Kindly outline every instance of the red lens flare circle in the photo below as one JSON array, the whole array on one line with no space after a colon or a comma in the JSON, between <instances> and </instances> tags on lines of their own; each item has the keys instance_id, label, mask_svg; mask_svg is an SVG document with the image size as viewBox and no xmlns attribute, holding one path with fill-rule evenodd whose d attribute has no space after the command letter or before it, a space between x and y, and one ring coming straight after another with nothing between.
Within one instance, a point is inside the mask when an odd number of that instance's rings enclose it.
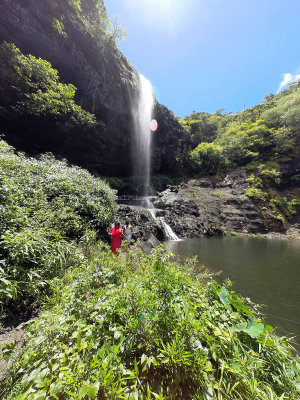
<instances>
[{"instance_id":1,"label":"red lens flare circle","mask_svg":"<svg viewBox=\"0 0 300 400\"><path fill-rule=\"evenodd\" d=\"M156 120L154 119L152 119L150 123L150 129L153 133L154 132L157 130L158 126L158 124Z\"/></svg>"}]
</instances>

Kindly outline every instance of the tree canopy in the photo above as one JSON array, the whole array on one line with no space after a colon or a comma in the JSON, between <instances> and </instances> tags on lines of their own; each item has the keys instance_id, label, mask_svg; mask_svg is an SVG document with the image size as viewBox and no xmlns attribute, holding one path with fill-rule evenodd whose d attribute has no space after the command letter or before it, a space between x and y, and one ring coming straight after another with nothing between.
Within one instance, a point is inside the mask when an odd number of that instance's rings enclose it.
<instances>
[{"instance_id":1,"label":"tree canopy","mask_svg":"<svg viewBox=\"0 0 300 400\"><path fill-rule=\"evenodd\" d=\"M267 96L262 103L240 113L228 114L221 110L213 114L195 111L180 121L186 132L188 138L190 157L190 166L193 172L199 174L216 173L228 168L243 166L253 161L278 161L283 157L295 155L300 151L300 83L293 85L288 89L275 96L271 94Z\"/></svg>"}]
</instances>

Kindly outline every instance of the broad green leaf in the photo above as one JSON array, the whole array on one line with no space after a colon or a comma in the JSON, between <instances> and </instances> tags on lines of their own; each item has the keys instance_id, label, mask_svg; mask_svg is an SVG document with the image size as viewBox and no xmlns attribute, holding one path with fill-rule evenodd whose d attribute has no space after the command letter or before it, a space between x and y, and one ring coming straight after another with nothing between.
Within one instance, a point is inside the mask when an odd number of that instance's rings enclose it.
<instances>
[{"instance_id":1,"label":"broad green leaf","mask_svg":"<svg viewBox=\"0 0 300 400\"><path fill-rule=\"evenodd\" d=\"M92 384L88 385L87 389L87 393L91 398L95 398L97 395L99 390L100 384L99 382L95 384Z\"/></svg>"},{"instance_id":2,"label":"broad green leaf","mask_svg":"<svg viewBox=\"0 0 300 400\"><path fill-rule=\"evenodd\" d=\"M217 293L221 302L225 305L224 306L230 310L231 310L231 306L229 298L230 298L230 296L227 290L223 285L221 288L222 289L217 290Z\"/></svg>"},{"instance_id":3,"label":"broad green leaf","mask_svg":"<svg viewBox=\"0 0 300 400\"><path fill-rule=\"evenodd\" d=\"M236 330L245 332L247 334L251 337L254 338L256 338L262 334L264 330L264 324L262 323L257 322L253 316L251 319L246 322L241 323L236 326Z\"/></svg>"},{"instance_id":4,"label":"broad green leaf","mask_svg":"<svg viewBox=\"0 0 300 400\"><path fill-rule=\"evenodd\" d=\"M85 381L81 386L78 393L78 399L82 399L83 398L87 395L88 385Z\"/></svg>"},{"instance_id":5,"label":"broad green leaf","mask_svg":"<svg viewBox=\"0 0 300 400\"><path fill-rule=\"evenodd\" d=\"M64 386L62 382L58 381L59 382L52 383L50 386L50 390L49 388L50 395L56 399L60 399L59 398L60 393L63 391Z\"/></svg>"}]
</instances>

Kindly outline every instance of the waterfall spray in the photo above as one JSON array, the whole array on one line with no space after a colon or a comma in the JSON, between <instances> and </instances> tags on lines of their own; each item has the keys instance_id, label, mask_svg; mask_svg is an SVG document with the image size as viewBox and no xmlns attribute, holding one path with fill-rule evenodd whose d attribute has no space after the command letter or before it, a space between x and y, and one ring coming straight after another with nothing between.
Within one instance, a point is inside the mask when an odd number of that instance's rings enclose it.
<instances>
[{"instance_id":1,"label":"waterfall spray","mask_svg":"<svg viewBox=\"0 0 300 400\"><path fill-rule=\"evenodd\" d=\"M133 167L133 174L142 180L142 188L141 195L146 197L149 193L150 185L151 155L151 134L150 125L152 118L154 103L153 91L151 83L142 75L139 76L140 82L140 87L138 95L132 109L134 126Z\"/></svg>"}]
</instances>

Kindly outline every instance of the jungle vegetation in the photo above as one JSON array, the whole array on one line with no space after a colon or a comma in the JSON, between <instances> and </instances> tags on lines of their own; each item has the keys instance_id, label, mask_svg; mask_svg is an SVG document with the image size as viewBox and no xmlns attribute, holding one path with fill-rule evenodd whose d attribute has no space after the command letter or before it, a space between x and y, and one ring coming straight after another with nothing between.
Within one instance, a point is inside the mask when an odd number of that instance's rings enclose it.
<instances>
[{"instance_id":1,"label":"jungle vegetation","mask_svg":"<svg viewBox=\"0 0 300 400\"><path fill-rule=\"evenodd\" d=\"M300 103L300 82L292 84L288 89L276 95L271 94L264 97L264 101L260 104L236 114L229 114L221 110L213 114L202 112L194 112L180 121L186 132L186 139L189 144L190 151L189 156L189 166L192 173L203 175L210 175L253 163L261 164L270 161L281 161L299 154L300 148L300 119L299 115Z\"/></svg>"}]
</instances>

